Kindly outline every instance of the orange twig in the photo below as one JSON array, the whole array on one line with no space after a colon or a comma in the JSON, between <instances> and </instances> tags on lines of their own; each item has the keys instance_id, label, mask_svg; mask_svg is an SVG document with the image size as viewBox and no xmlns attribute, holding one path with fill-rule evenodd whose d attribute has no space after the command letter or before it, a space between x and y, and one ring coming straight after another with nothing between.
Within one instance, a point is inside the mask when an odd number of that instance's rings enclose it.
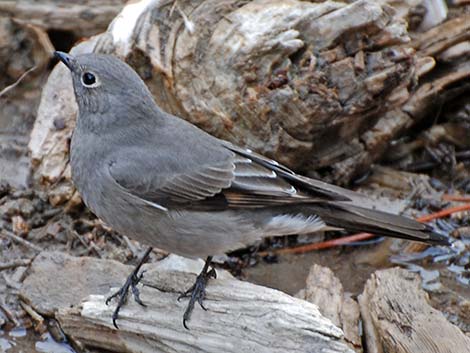
<instances>
[{"instance_id":1,"label":"orange twig","mask_svg":"<svg viewBox=\"0 0 470 353\"><path fill-rule=\"evenodd\" d=\"M459 202L470 202L470 196L456 195L447 194L443 194L442 196L442 200L446 201Z\"/></svg>"},{"instance_id":2,"label":"orange twig","mask_svg":"<svg viewBox=\"0 0 470 353\"><path fill-rule=\"evenodd\" d=\"M353 235L352 235L334 239L322 242L308 244L292 248L277 249L271 252L277 254L298 254L316 250L324 249L345 244L348 243L368 239L375 235L368 233L358 233ZM260 252L259 255L262 256L266 255L270 252Z\"/></svg>"},{"instance_id":3,"label":"orange twig","mask_svg":"<svg viewBox=\"0 0 470 353\"><path fill-rule=\"evenodd\" d=\"M417 218L417 221L422 222L427 222L431 220L445 217L458 212L470 210L470 203L458 206L448 208L429 215L427 215Z\"/></svg>"},{"instance_id":4,"label":"orange twig","mask_svg":"<svg viewBox=\"0 0 470 353\"><path fill-rule=\"evenodd\" d=\"M278 249L271 252L277 254L297 254L304 253L315 250L325 249L340 245L346 244L352 242L361 240L365 240L375 236L374 234L366 233L359 233L352 235L343 237L326 241L325 242L313 243L292 248ZM422 216L416 219L417 221L422 222L427 222L434 219L441 218L445 217L458 212L470 210L470 203L468 204L462 205L445 209L428 215ZM260 252L259 255L263 256L268 254L270 252Z\"/></svg>"}]
</instances>

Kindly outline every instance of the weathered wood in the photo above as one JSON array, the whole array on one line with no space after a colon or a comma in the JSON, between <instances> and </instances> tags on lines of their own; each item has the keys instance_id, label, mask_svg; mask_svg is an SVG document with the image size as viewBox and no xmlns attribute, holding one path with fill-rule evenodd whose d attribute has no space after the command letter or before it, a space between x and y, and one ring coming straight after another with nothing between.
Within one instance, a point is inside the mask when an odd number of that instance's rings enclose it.
<instances>
[{"instance_id":1,"label":"weathered wood","mask_svg":"<svg viewBox=\"0 0 470 353\"><path fill-rule=\"evenodd\" d=\"M21 297L40 313L55 315L65 333L88 348L117 352L264 352L268 353L301 352L354 352L341 342L342 331L321 315L316 306L303 300L297 299L275 290L236 280L224 271L218 271L218 278L209 283L205 302L206 312L196 305L187 331L182 324L182 316L188 300L177 301L178 294L191 286L202 265L202 261L187 260L176 256L171 256L157 263L147 265L144 280L144 286L139 286L142 301L148 306L142 307L130 299L121 311L118 322L120 330L113 328L111 317L115 304L106 307L105 298L115 289L116 282L122 282L125 278L124 272L130 272L132 268L115 262L90 258L75 258L58 253L42 253L31 265L30 275L26 279L21 290Z\"/></svg>"},{"instance_id":2,"label":"weathered wood","mask_svg":"<svg viewBox=\"0 0 470 353\"><path fill-rule=\"evenodd\" d=\"M344 293L343 286L339 280L329 268L314 264L311 268L306 281L306 288L299 292L296 297L306 300L318 306L320 312L337 326L343 330L345 342L358 353L362 352L362 343L360 333L360 316L358 303Z\"/></svg>"},{"instance_id":3,"label":"weathered wood","mask_svg":"<svg viewBox=\"0 0 470 353\"><path fill-rule=\"evenodd\" d=\"M118 13L127 0L100 0L96 1L84 0L74 1L60 0L34 1L21 0L17 1L0 1L0 16L11 16L20 22L37 25L47 30L71 31L78 39L82 36L90 36L101 32L105 30L111 21Z\"/></svg>"},{"instance_id":4,"label":"weathered wood","mask_svg":"<svg viewBox=\"0 0 470 353\"><path fill-rule=\"evenodd\" d=\"M110 287L120 286L123 280L128 274L128 267L116 261L104 260L87 257L76 258L61 252L42 252L36 256L21 287L20 297L42 315L53 316L59 309L64 308L76 307L84 297L93 294L104 294L108 292Z\"/></svg>"},{"instance_id":5,"label":"weathered wood","mask_svg":"<svg viewBox=\"0 0 470 353\"><path fill-rule=\"evenodd\" d=\"M420 282L417 275L402 269L395 268L387 270L377 271L367 283L363 293L359 298L360 309L364 327L365 340L367 345L367 353L383 353L387 352L402 353L466 353L470 352L470 339L454 325L447 321L443 314L430 306L427 299L427 295L420 287Z\"/></svg>"},{"instance_id":6,"label":"weathered wood","mask_svg":"<svg viewBox=\"0 0 470 353\"><path fill-rule=\"evenodd\" d=\"M436 56L453 46L459 43L463 43L470 39L470 15L466 14L462 14L461 16L450 20L418 36L412 41L411 45L418 50L418 53L422 56Z\"/></svg>"},{"instance_id":7,"label":"weathered wood","mask_svg":"<svg viewBox=\"0 0 470 353\"><path fill-rule=\"evenodd\" d=\"M333 2L315 3L292 1L254 1L227 13L211 7L210 1L203 4L190 16L197 28L210 26L207 31L197 37L184 30L175 42L172 93L181 104L184 117L214 134L255 149L297 169L318 169L357 153L361 145L355 141L358 132L372 125L387 96L399 85L405 86L412 78L413 64L413 53L400 49L392 59L386 52L393 44L406 42L408 38L403 23L393 22L389 7L383 8L371 1L359 1L348 5ZM206 19L206 13L213 14L210 23ZM332 135L336 141L330 144ZM370 43L365 44L364 35Z\"/></svg>"}]
</instances>

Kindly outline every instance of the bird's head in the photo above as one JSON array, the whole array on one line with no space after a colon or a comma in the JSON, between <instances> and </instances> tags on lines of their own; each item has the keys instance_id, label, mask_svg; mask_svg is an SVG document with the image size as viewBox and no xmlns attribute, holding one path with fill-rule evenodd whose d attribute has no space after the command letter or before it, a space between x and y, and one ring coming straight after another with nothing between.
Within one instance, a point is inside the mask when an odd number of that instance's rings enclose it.
<instances>
[{"instance_id":1,"label":"bird's head","mask_svg":"<svg viewBox=\"0 0 470 353\"><path fill-rule=\"evenodd\" d=\"M135 116L136 111L145 107L152 108L154 101L149 91L144 83L134 70L128 65L115 56L98 54L85 54L74 56L61 52L56 51L54 54L71 72L76 99L79 107L80 115L85 115L106 114L111 111L112 115L121 114L129 116ZM130 111L135 112L129 115Z\"/></svg>"}]
</instances>

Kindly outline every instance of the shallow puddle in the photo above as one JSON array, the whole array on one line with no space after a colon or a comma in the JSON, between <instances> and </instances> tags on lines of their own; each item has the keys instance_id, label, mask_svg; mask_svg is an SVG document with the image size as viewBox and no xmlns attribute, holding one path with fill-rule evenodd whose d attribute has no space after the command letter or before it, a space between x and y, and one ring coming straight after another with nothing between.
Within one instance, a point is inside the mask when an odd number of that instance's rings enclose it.
<instances>
[{"instance_id":1,"label":"shallow puddle","mask_svg":"<svg viewBox=\"0 0 470 353\"><path fill-rule=\"evenodd\" d=\"M16 329L9 331L0 330L0 352L5 353L31 353L35 352L42 353L76 353L69 345L62 343L58 343L47 333L41 336L38 335L31 331L21 328L16 328Z\"/></svg>"},{"instance_id":2,"label":"shallow puddle","mask_svg":"<svg viewBox=\"0 0 470 353\"><path fill-rule=\"evenodd\" d=\"M361 293L365 282L376 269L388 268L393 265L389 260L392 253L389 240L385 240L379 244L373 246L353 247L339 247L328 250L316 251L304 254L296 255L286 255L278 256L278 263L268 263L261 261L253 267L245 268L243 271L245 280L280 290L292 295L296 294L299 290L305 288L305 281L312 265L316 264L330 268L340 280L343 285L345 291L355 295Z\"/></svg>"}]
</instances>

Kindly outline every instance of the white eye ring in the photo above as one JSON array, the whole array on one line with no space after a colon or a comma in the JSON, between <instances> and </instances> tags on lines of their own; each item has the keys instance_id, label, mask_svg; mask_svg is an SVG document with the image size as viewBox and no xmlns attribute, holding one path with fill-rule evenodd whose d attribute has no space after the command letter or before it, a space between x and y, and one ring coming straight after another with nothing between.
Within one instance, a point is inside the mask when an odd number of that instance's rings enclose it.
<instances>
[{"instance_id":1,"label":"white eye ring","mask_svg":"<svg viewBox=\"0 0 470 353\"><path fill-rule=\"evenodd\" d=\"M81 81L82 85L88 88L92 88L97 87L100 85L100 82L98 78L93 72L87 71L81 75Z\"/></svg>"}]
</instances>

